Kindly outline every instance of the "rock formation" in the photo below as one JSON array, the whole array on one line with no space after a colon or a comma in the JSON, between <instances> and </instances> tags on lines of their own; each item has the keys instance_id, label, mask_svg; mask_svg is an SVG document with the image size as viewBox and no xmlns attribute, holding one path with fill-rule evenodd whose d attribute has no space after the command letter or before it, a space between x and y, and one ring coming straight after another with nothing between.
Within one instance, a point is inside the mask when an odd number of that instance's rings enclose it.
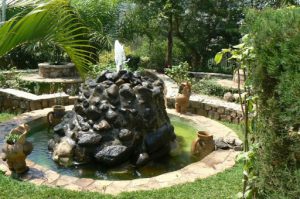
<instances>
[{"instance_id":1,"label":"rock formation","mask_svg":"<svg viewBox=\"0 0 300 199\"><path fill-rule=\"evenodd\" d=\"M103 71L95 80L88 80L81 86L78 100L74 107L73 111L66 114L61 123L54 127L54 137L48 143L49 150L53 150L53 159L63 165L71 165L75 163L81 163L96 162L100 164L111 166L117 165L126 162L130 162L138 166L142 166L148 162L169 154L172 142L175 141L176 136L167 114L164 99L164 82L154 75L147 75L136 72L134 73L122 70L118 72Z\"/></svg>"}]
</instances>

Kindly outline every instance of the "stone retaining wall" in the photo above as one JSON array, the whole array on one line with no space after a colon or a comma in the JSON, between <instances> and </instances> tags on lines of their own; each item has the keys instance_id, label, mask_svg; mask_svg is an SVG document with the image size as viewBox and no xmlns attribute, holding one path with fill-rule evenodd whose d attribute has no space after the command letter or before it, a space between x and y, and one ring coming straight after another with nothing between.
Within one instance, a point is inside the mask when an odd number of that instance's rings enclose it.
<instances>
[{"instance_id":1,"label":"stone retaining wall","mask_svg":"<svg viewBox=\"0 0 300 199\"><path fill-rule=\"evenodd\" d=\"M22 113L40 109L47 108L51 107L57 104L66 105L71 105L75 103L76 97L72 97L64 93L59 93L44 95L36 95L22 91L21 91L14 89L0 89L0 112Z\"/></svg>"},{"instance_id":2,"label":"stone retaining wall","mask_svg":"<svg viewBox=\"0 0 300 199\"><path fill-rule=\"evenodd\" d=\"M188 109L188 112L199 115L211 118L216 120L230 122L234 123L239 124L242 119L242 112L228 107L214 104L210 104L203 102L190 100L190 105ZM175 98L167 98L167 104L168 108L175 108Z\"/></svg>"}]
</instances>

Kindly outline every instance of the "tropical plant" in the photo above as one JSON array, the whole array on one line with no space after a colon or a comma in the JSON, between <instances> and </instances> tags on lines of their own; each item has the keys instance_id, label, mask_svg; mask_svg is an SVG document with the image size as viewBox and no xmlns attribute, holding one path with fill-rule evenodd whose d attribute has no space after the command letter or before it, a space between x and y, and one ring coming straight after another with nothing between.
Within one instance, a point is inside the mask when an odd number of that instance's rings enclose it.
<instances>
[{"instance_id":1,"label":"tropical plant","mask_svg":"<svg viewBox=\"0 0 300 199\"><path fill-rule=\"evenodd\" d=\"M19 134L10 134L12 133L8 134L5 138L5 141L9 144L14 144L20 139L21 135Z\"/></svg>"},{"instance_id":2,"label":"tropical plant","mask_svg":"<svg viewBox=\"0 0 300 199\"><path fill-rule=\"evenodd\" d=\"M259 147L259 144L250 145L249 140L251 133L253 137L255 129L257 119L256 114L257 100L257 96L253 93L252 86L251 78L246 79L244 86L244 91L246 91L246 99L243 99L241 95L240 78L240 71L243 71L245 77L246 77L246 73L250 73L253 69L254 65L253 64L255 57L254 49L252 45L252 40L249 35L245 35L242 39L242 43L231 48L227 49L221 49L223 50L215 55L215 61L218 65L222 61L224 54L230 54L229 59L236 61L236 70L238 74L238 85L239 101L241 105L241 109L243 114L244 132L244 153L238 158L244 162L243 173L244 177L243 182L243 191L239 193L239 198L256 198L257 192L255 185L255 181L257 177L257 173L254 169L254 165L255 161L257 148ZM248 116L251 114L253 117Z\"/></svg>"},{"instance_id":3,"label":"tropical plant","mask_svg":"<svg viewBox=\"0 0 300 199\"><path fill-rule=\"evenodd\" d=\"M22 1L16 5L23 6L30 6L34 8L28 13L20 13L3 24L3 25L0 29L0 56L2 56L19 46L31 42L44 41L48 41L53 43L57 46L65 51L74 63L81 76L84 76L90 64L92 56L90 52L91 47L88 43L87 30L81 23L79 17L75 11L70 5L70 0L51 0L47 1Z\"/></svg>"}]
</instances>

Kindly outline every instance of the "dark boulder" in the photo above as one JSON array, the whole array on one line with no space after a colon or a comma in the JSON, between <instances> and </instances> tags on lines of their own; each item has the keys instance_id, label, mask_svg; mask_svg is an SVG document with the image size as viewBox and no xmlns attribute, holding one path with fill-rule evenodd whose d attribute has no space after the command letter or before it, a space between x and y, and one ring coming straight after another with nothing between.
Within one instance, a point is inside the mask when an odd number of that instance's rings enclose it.
<instances>
[{"instance_id":1,"label":"dark boulder","mask_svg":"<svg viewBox=\"0 0 300 199\"><path fill-rule=\"evenodd\" d=\"M83 146L97 145L98 144L101 142L102 136L98 134L92 133L94 134L92 134L86 133L88 134L83 134L79 137L78 141L78 145Z\"/></svg>"},{"instance_id":2,"label":"dark boulder","mask_svg":"<svg viewBox=\"0 0 300 199\"><path fill-rule=\"evenodd\" d=\"M103 148L103 149L96 153L95 157L97 161L105 164L106 165L112 166L123 162L126 161L130 154L128 149L126 146L120 145L114 145L110 146L107 146Z\"/></svg>"}]
</instances>

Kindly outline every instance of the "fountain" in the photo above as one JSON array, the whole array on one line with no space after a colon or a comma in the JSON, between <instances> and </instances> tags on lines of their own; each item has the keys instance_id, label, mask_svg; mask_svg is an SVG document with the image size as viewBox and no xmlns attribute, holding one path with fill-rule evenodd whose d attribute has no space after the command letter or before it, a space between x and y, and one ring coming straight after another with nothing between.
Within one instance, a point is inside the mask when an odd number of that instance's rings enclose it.
<instances>
[{"instance_id":1,"label":"fountain","mask_svg":"<svg viewBox=\"0 0 300 199\"><path fill-rule=\"evenodd\" d=\"M61 165L69 166L79 163L83 163L96 162L103 165L109 166L113 166L121 164L125 162L130 162L136 166L142 166L148 163L149 161L158 159L170 153L172 144L175 140L174 128L171 124L167 114L164 99L164 84L162 80L158 79L153 79L138 72L133 73L123 70L117 72L104 71L94 80L89 80L82 84L80 91L79 98L72 111L67 114L61 123L54 127L54 138L49 141L49 149L53 151L53 159Z\"/></svg>"}]
</instances>

